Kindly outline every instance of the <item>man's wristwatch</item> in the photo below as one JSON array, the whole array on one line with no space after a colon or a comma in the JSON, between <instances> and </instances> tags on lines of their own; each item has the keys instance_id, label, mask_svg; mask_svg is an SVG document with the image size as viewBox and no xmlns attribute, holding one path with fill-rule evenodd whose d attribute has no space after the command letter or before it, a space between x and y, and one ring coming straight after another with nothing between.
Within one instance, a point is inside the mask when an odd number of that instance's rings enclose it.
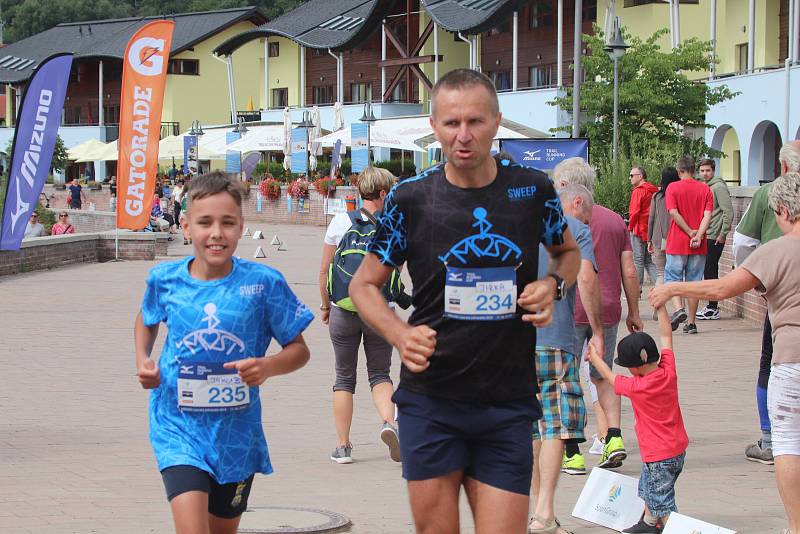
<instances>
[{"instance_id":1,"label":"man's wristwatch","mask_svg":"<svg viewBox=\"0 0 800 534\"><path fill-rule=\"evenodd\" d=\"M561 300L564 298L566 290L566 285L564 281L560 276L555 273L548 273L547 276L551 277L555 280L556 284L556 291L554 299L557 301Z\"/></svg>"}]
</instances>

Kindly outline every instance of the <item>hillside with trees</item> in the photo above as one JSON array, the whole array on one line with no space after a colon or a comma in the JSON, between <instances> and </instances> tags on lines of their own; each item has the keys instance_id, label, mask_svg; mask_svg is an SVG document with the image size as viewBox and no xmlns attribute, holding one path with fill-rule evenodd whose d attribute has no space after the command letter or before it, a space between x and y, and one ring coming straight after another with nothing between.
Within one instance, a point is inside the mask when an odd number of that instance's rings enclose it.
<instances>
[{"instance_id":1,"label":"hillside with trees","mask_svg":"<svg viewBox=\"0 0 800 534\"><path fill-rule=\"evenodd\" d=\"M304 0L0 0L0 8L4 27L2 40L7 44L41 32L60 23L138 16L166 15L175 13L196 12L247 6L258 6L267 17L274 18L304 2Z\"/></svg>"}]
</instances>

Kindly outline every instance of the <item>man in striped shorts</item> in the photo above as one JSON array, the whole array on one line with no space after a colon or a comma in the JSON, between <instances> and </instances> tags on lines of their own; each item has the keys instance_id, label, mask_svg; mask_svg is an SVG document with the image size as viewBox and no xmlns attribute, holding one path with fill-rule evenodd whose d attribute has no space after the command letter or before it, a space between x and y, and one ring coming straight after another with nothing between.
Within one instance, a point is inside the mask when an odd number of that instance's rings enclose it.
<instances>
[{"instance_id":1,"label":"man in striped shorts","mask_svg":"<svg viewBox=\"0 0 800 534\"><path fill-rule=\"evenodd\" d=\"M536 534L560 532L554 510L555 489L561 468L565 446L576 448L584 439L586 413L579 373L581 348L576 347L574 316L576 290L574 284L567 292L563 299L554 303L553 320L549 327L537 329L536 367L539 390L538 398L544 415L534 426L534 473L532 483L532 494L536 501L534 514L529 524L529 532ZM600 294L593 249L592 237L589 228L593 204L592 195L586 187L577 184L563 187L558 191L570 231L578 244L581 256L581 265L577 281L594 332L603 332L600 322ZM540 253L539 264L539 277L545 276L548 271L548 258ZM603 353L603 339L601 335L592 337L591 342L599 352ZM585 474L585 466L574 466L583 472L573 474Z\"/></svg>"}]
</instances>

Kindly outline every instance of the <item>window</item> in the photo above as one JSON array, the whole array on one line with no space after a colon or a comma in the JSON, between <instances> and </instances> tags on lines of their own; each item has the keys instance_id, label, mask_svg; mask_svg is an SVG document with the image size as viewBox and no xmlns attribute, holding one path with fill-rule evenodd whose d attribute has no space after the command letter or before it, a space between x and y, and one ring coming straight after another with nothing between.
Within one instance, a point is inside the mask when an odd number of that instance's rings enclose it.
<instances>
[{"instance_id":1,"label":"window","mask_svg":"<svg viewBox=\"0 0 800 534\"><path fill-rule=\"evenodd\" d=\"M401 83L397 84L393 90L390 101L393 102L406 102L406 88L405 83Z\"/></svg>"},{"instance_id":2,"label":"window","mask_svg":"<svg viewBox=\"0 0 800 534\"><path fill-rule=\"evenodd\" d=\"M733 180L738 183L741 183L741 152L738 150L734 150L732 153L733 177Z\"/></svg>"},{"instance_id":3,"label":"window","mask_svg":"<svg viewBox=\"0 0 800 534\"><path fill-rule=\"evenodd\" d=\"M169 61L167 71L168 74L185 75L199 75L199 60L189 59L174 59Z\"/></svg>"},{"instance_id":4,"label":"window","mask_svg":"<svg viewBox=\"0 0 800 534\"><path fill-rule=\"evenodd\" d=\"M530 13L529 28L532 29L548 27L553 25L553 20L552 5L548 3L540 3L531 4Z\"/></svg>"},{"instance_id":5,"label":"window","mask_svg":"<svg viewBox=\"0 0 800 534\"><path fill-rule=\"evenodd\" d=\"M497 35L503 33L509 33L511 30L511 22L507 20L501 24L493 28L486 32L488 36L492 36Z\"/></svg>"},{"instance_id":6,"label":"window","mask_svg":"<svg viewBox=\"0 0 800 534\"><path fill-rule=\"evenodd\" d=\"M107 124L119 124L120 107L118 106L104 106L104 122Z\"/></svg>"},{"instance_id":7,"label":"window","mask_svg":"<svg viewBox=\"0 0 800 534\"><path fill-rule=\"evenodd\" d=\"M326 86L314 86L312 89L312 104L329 104L334 102L333 91L333 85L328 85Z\"/></svg>"},{"instance_id":8,"label":"window","mask_svg":"<svg viewBox=\"0 0 800 534\"><path fill-rule=\"evenodd\" d=\"M624 6L625 8L651 4L661 4L665 3L664 0L624 0ZM684 4L698 4L700 0L679 0L679 3Z\"/></svg>"},{"instance_id":9,"label":"window","mask_svg":"<svg viewBox=\"0 0 800 534\"><path fill-rule=\"evenodd\" d=\"M748 63L748 43L743 43L745 44L736 45L736 71L741 73L747 71Z\"/></svg>"},{"instance_id":10,"label":"window","mask_svg":"<svg viewBox=\"0 0 800 534\"><path fill-rule=\"evenodd\" d=\"M277 88L272 90L272 108L283 108L288 106L288 88Z\"/></svg>"},{"instance_id":11,"label":"window","mask_svg":"<svg viewBox=\"0 0 800 534\"><path fill-rule=\"evenodd\" d=\"M530 83L531 87L536 88L549 87L553 85L553 72L555 65L551 64L543 65L535 66L530 68Z\"/></svg>"},{"instance_id":12,"label":"window","mask_svg":"<svg viewBox=\"0 0 800 534\"><path fill-rule=\"evenodd\" d=\"M372 85L369 83L352 83L350 87L351 102L355 103L366 102L372 102Z\"/></svg>"},{"instance_id":13,"label":"window","mask_svg":"<svg viewBox=\"0 0 800 534\"><path fill-rule=\"evenodd\" d=\"M280 50L280 46L279 48L280 43L278 42L270 42L268 45L268 53L269 57L279 57Z\"/></svg>"},{"instance_id":14,"label":"window","mask_svg":"<svg viewBox=\"0 0 800 534\"><path fill-rule=\"evenodd\" d=\"M326 50L324 49L313 49L312 52L312 56L315 57L320 57L326 55Z\"/></svg>"},{"instance_id":15,"label":"window","mask_svg":"<svg viewBox=\"0 0 800 534\"><path fill-rule=\"evenodd\" d=\"M588 21L593 22L597 20L597 0L584 0L582 7L582 21Z\"/></svg>"},{"instance_id":16,"label":"window","mask_svg":"<svg viewBox=\"0 0 800 534\"><path fill-rule=\"evenodd\" d=\"M76 125L81 124L81 115L82 115L80 106L76 106L65 109L65 119L64 123L67 125Z\"/></svg>"},{"instance_id":17,"label":"window","mask_svg":"<svg viewBox=\"0 0 800 534\"><path fill-rule=\"evenodd\" d=\"M507 90L511 89L511 74L509 70L503 71L497 71L486 73L492 81L497 91Z\"/></svg>"}]
</instances>

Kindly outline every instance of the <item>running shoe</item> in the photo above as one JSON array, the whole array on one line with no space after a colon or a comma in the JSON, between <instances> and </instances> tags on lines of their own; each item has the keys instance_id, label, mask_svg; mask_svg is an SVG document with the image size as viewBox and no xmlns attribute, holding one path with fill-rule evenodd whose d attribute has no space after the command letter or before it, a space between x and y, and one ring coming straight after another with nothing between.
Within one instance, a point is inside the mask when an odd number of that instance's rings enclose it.
<instances>
[{"instance_id":1,"label":"running shoe","mask_svg":"<svg viewBox=\"0 0 800 534\"><path fill-rule=\"evenodd\" d=\"M663 529L660 525L650 525L645 522L643 518L638 521L638 523L622 531L622 533L627 534L660 534Z\"/></svg>"},{"instance_id":2,"label":"running shoe","mask_svg":"<svg viewBox=\"0 0 800 534\"><path fill-rule=\"evenodd\" d=\"M598 438L597 434L593 434L593 444L589 450L589 454L596 455L602 455L604 447L604 442Z\"/></svg>"},{"instance_id":3,"label":"running shoe","mask_svg":"<svg viewBox=\"0 0 800 534\"><path fill-rule=\"evenodd\" d=\"M567 474L574 475L585 475L586 471L585 460L582 454L579 453L569 457L565 454L563 455L561 471Z\"/></svg>"},{"instance_id":4,"label":"running shoe","mask_svg":"<svg viewBox=\"0 0 800 534\"><path fill-rule=\"evenodd\" d=\"M696 334L699 332L695 323L688 323L684 325L683 329L683 333L692 334Z\"/></svg>"},{"instance_id":5,"label":"running shoe","mask_svg":"<svg viewBox=\"0 0 800 534\"><path fill-rule=\"evenodd\" d=\"M772 448L762 448L761 439L757 442L748 446L745 451L745 455L747 460L760 463L767 465L773 465L774 463Z\"/></svg>"},{"instance_id":6,"label":"running shoe","mask_svg":"<svg viewBox=\"0 0 800 534\"><path fill-rule=\"evenodd\" d=\"M352 444L348 443L336 448L331 454L330 459L339 464L348 464L352 463Z\"/></svg>"},{"instance_id":7,"label":"running shoe","mask_svg":"<svg viewBox=\"0 0 800 534\"><path fill-rule=\"evenodd\" d=\"M617 468L622 466L623 460L625 460L627 456L623 441L621 437L612 437L604 446L603 453L601 457L601 462L597 465L602 468Z\"/></svg>"},{"instance_id":8,"label":"running shoe","mask_svg":"<svg viewBox=\"0 0 800 534\"><path fill-rule=\"evenodd\" d=\"M399 437L396 428L388 422L385 422L380 432L380 439L388 446L391 459L396 462L400 462L401 460L400 454Z\"/></svg>"},{"instance_id":9,"label":"running shoe","mask_svg":"<svg viewBox=\"0 0 800 534\"><path fill-rule=\"evenodd\" d=\"M719 309L706 306L706 307L696 313L696 318L700 320L718 320L721 318L720 314Z\"/></svg>"},{"instance_id":10,"label":"running shoe","mask_svg":"<svg viewBox=\"0 0 800 534\"><path fill-rule=\"evenodd\" d=\"M680 324L684 322L689 318L685 310L682 308L677 310L671 315L670 320L673 332L677 330Z\"/></svg>"}]
</instances>

